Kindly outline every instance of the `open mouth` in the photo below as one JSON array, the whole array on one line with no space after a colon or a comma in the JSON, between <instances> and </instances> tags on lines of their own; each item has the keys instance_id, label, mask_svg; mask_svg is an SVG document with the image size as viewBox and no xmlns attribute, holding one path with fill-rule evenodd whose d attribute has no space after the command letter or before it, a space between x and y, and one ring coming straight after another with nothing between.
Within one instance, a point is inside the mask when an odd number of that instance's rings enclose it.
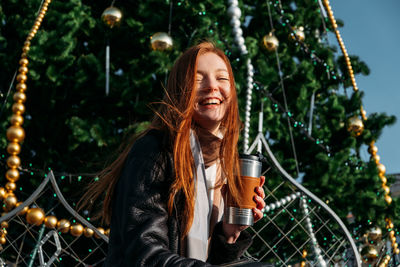
<instances>
[{"instance_id":1,"label":"open mouth","mask_svg":"<svg viewBox=\"0 0 400 267\"><path fill-rule=\"evenodd\" d=\"M203 106L214 105L219 105L224 102L223 101L217 98L209 98L202 100L199 104Z\"/></svg>"}]
</instances>

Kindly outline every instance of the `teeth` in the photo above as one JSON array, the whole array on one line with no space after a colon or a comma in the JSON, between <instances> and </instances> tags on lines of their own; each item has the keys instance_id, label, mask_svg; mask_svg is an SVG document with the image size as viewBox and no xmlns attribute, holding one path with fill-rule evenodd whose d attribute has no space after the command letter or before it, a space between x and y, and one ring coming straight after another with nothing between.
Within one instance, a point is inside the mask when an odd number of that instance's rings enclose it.
<instances>
[{"instance_id":1,"label":"teeth","mask_svg":"<svg viewBox=\"0 0 400 267\"><path fill-rule=\"evenodd\" d=\"M202 105L207 105L220 104L221 102L220 100L216 99L207 99L201 102Z\"/></svg>"}]
</instances>

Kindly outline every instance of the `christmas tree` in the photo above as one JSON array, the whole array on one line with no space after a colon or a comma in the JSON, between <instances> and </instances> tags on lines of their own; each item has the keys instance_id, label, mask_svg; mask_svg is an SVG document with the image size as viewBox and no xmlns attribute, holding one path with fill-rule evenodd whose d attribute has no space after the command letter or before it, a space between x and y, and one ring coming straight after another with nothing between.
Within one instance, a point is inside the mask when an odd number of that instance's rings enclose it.
<instances>
[{"instance_id":1,"label":"christmas tree","mask_svg":"<svg viewBox=\"0 0 400 267\"><path fill-rule=\"evenodd\" d=\"M82 193L81 187L96 178L93 174L101 169L116 156L118 148L128 137L145 129L152 116L150 104L161 99L168 74L175 59L188 47L203 39L211 40L228 54L234 70L242 120L249 120L248 139L243 135L239 150L244 151L257 135L260 108L263 114L262 131L277 159L285 170L330 206L345 222L355 237L360 238L374 226L389 230L385 237L389 235L399 223L397 201L390 198L389 185L374 144L385 126L393 124L396 118L385 114L369 114L367 118L362 106L363 91L355 86L354 75L368 75L370 69L356 56L344 54L327 42L327 33L335 30L335 21L329 18L329 3L309 0L303 1L203 1L175 0L123 1L99 1L71 0L51 3L40 27L28 45L24 43L38 14L41 0L12 0L0 4L0 88L1 92L0 135L3 174L9 169L6 132L10 125L9 117L17 112L12 98L22 77L15 79L20 70L21 47L26 47L28 65L26 99L23 108L25 139L21 140L20 164L12 165L21 169L21 179L5 188L8 181L4 176L0 178L4 200L11 191L20 202L30 195L41 182L41 178L51 168L60 184L69 177L69 183L62 184L62 193L69 196L70 205L74 205ZM279 185L279 172L272 171L267 174L267 188ZM369 162L361 159L359 151L368 145L371 155ZM251 110L246 112L248 86L252 89ZM6 212L14 207L5 207ZM344 24L338 19L339 26Z\"/></svg>"}]
</instances>

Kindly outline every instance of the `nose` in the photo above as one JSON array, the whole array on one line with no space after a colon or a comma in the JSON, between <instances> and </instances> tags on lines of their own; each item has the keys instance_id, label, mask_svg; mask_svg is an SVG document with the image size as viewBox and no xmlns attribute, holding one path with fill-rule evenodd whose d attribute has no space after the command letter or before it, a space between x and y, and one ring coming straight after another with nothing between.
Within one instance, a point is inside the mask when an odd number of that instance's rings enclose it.
<instances>
[{"instance_id":1,"label":"nose","mask_svg":"<svg viewBox=\"0 0 400 267\"><path fill-rule=\"evenodd\" d=\"M216 79L212 77L208 77L205 85L205 89L211 91L217 91L218 89L218 84Z\"/></svg>"}]
</instances>

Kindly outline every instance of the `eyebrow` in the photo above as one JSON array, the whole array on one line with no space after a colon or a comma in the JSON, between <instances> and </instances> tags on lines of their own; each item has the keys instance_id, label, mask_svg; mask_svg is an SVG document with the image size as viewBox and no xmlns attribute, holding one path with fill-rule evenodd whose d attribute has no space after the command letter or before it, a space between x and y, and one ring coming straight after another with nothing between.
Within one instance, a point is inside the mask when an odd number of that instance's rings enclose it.
<instances>
[{"instance_id":1,"label":"eyebrow","mask_svg":"<svg viewBox=\"0 0 400 267\"><path fill-rule=\"evenodd\" d=\"M221 69L216 69L216 72L224 72L229 73L227 69L219 68ZM200 70L197 70L197 73L203 74L205 73Z\"/></svg>"}]
</instances>

